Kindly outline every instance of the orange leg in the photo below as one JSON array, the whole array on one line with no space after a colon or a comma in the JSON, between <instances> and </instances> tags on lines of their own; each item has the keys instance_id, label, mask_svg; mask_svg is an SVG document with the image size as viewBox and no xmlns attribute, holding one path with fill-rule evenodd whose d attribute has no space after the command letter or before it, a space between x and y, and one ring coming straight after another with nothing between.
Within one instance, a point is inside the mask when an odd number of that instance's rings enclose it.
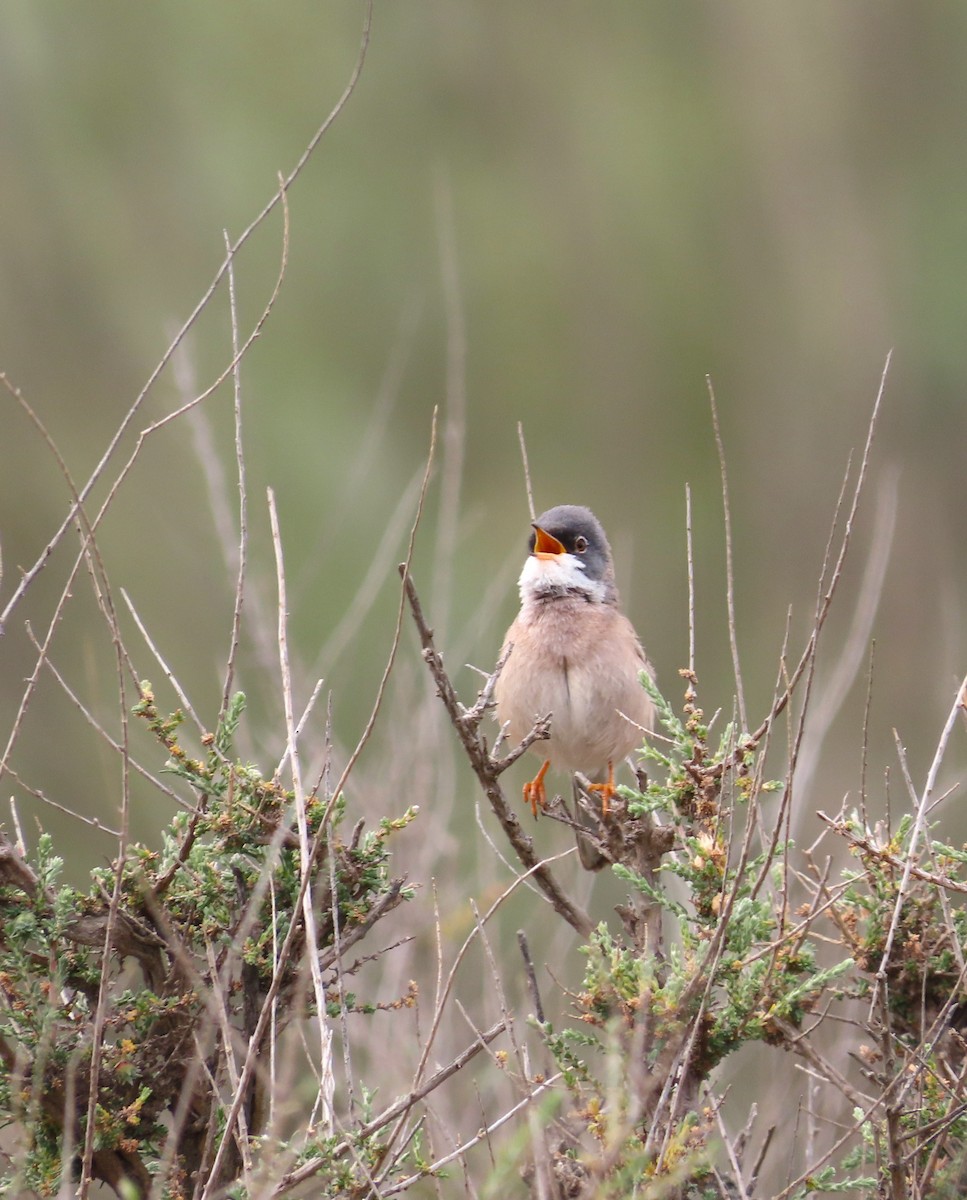
<instances>
[{"instance_id":1,"label":"orange leg","mask_svg":"<svg viewBox=\"0 0 967 1200\"><path fill-rule=\"evenodd\" d=\"M524 802L530 804L535 820L540 806L541 810L546 810L547 803L544 779L550 766L550 761L546 760L533 780L525 784L523 790Z\"/></svg>"},{"instance_id":2,"label":"orange leg","mask_svg":"<svg viewBox=\"0 0 967 1200\"><path fill-rule=\"evenodd\" d=\"M613 763L608 761L608 777L606 782L602 783L590 784L588 791L599 793L601 804L601 813L602 819L608 819L610 802L616 793L614 778Z\"/></svg>"}]
</instances>

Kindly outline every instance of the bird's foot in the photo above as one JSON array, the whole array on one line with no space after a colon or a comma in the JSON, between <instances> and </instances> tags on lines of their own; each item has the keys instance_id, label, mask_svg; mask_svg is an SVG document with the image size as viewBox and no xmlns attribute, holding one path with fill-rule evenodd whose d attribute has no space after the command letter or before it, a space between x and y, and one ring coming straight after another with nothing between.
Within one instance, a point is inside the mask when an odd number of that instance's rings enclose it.
<instances>
[{"instance_id":1,"label":"bird's foot","mask_svg":"<svg viewBox=\"0 0 967 1200\"><path fill-rule=\"evenodd\" d=\"M601 806L601 816L604 821L609 815L610 802L616 794L616 790L614 778L613 763L608 761L608 777L605 782L590 784L587 790L599 794Z\"/></svg>"},{"instance_id":2,"label":"bird's foot","mask_svg":"<svg viewBox=\"0 0 967 1200\"><path fill-rule=\"evenodd\" d=\"M538 812L538 806L543 812L547 807L547 800L544 779L549 768L550 761L546 760L533 780L525 784L523 790L523 796L525 803L529 804L536 820Z\"/></svg>"}]
</instances>

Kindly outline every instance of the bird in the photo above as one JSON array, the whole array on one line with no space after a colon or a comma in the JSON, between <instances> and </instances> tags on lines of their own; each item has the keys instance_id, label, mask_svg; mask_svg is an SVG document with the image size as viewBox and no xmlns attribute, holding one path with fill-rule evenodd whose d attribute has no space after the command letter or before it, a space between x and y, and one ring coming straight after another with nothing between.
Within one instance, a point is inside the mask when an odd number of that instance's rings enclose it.
<instances>
[{"instance_id":1,"label":"bird","mask_svg":"<svg viewBox=\"0 0 967 1200\"><path fill-rule=\"evenodd\" d=\"M602 524L588 507L564 503L547 510L533 521L528 554L519 578L520 611L505 635L500 661L504 662L494 687L495 714L511 743L522 741L538 719L551 714L549 737L530 748L545 760L534 779L524 785L524 798L535 814L546 806L545 776L550 768L590 778L603 820L614 792L614 767L632 753L654 722L654 705L639 681L641 671L654 675L632 623L620 608L611 550ZM578 831L577 845L583 867L598 871L609 861L595 842ZM593 824L578 800L579 787L573 783L578 818L590 829Z\"/></svg>"}]
</instances>

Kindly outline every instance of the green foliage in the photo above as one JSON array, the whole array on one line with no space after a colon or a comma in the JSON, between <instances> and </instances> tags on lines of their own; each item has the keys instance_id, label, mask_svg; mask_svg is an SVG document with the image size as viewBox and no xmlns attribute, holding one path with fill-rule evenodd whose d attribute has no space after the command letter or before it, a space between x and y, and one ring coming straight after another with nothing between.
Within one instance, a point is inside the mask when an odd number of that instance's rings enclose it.
<instances>
[{"instance_id":1,"label":"green foliage","mask_svg":"<svg viewBox=\"0 0 967 1200\"><path fill-rule=\"evenodd\" d=\"M18 1165L0 1177L4 1195L25 1187L52 1196L59 1186L67 1095L82 1099L72 1137L82 1145L86 1135L86 1099L91 1089L93 1024L102 1021L93 1139L94 1153L109 1152L150 1172L169 1147L170 1123L186 1087L192 1088L196 1120L221 1122L220 1082L226 1070L222 1046L200 1031L215 1021L249 1039L270 989L275 989L275 1036L305 1008L305 954L319 955L329 1011L373 1012L376 1004L359 1004L334 986L333 968L342 951L363 936L373 919L413 894L390 876L388 842L414 818L414 809L345 844L339 837L340 806L314 794L306 798L304 837L314 851L308 867L318 911L315 947L307 945L300 897L303 874L294 796L275 779L230 757L233 739L244 710L244 697L236 694L215 734L203 736L201 754L190 753L181 742L182 714L159 714L150 685L145 683L135 710L168 753L167 770L192 787L196 800L193 811L177 813L164 834L160 851L132 843L121 863L93 870L87 893L57 884L63 864L46 833L40 836L33 860L21 867L22 886L0 886L0 1038L14 1070L2 1083L0 1120L20 1122L31 1136ZM187 1178L199 1166L189 1130L183 1129L173 1157ZM142 977L137 984L120 985L126 959L138 962ZM283 957L281 948L291 930L294 951ZM258 1134L256 1115L250 1115L250 1134ZM102 974L112 981L102 996ZM120 903L111 910L116 882Z\"/></svg>"},{"instance_id":2,"label":"green foliage","mask_svg":"<svg viewBox=\"0 0 967 1200\"><path fill-rule=\"evenodd\" d=\"M612 1194L620 1195L621 1180L643 1178L678 1186L684 1177L699 1188L706 1177L711 1123L699 1097L716 1067L748 1041L782 1045L801 1028L805 1017L854 965L851 957L825 963L812 928L797 925L766 868L783 860L792 848L778 841L759 855L751 855L731 837L737 812L755 810L775 786L762 778L758 751L749 739L740 745L731 726L710 750L709 730L697 705L694 677L684 672L687 684L684 720L678 717L650 679L642 677L667 737L660 750L649 748L645 756L664 773L641 790L621 789L630 816L675 832L674 845L657 863L648 855L614 865L615 873L638 891L638 918L628 921L624 938L599 924L589 941L583 990L574 999L575 1015L585 1033L582 1039L544 1027L544 1036L589 1133L615 1157L615 1139L622 1141ZM634 1077L643 1067L649 1081L662 1080L674 1069L680 1082L677 1112L668 1109L659 1085ZM621 1077L617 1084L606 1073L617 1062ZM655 929L666 931L656 944Z\"/></svg>"},{"instance_id":3,"label":"green foliage","mask_svg":"<svg viewBox=\"0 0 967 1200\"><path fill-rule=\"evenodd\" d=\"M809 1057L810 1036L837 1000L856 997L879 1005L879 1045L860 1051L879 1100L854 1112L856 1136L850 1151L797 1180L789 1195L876 1195L929 1181L933 1200L957 1195L967 1137L967 1116L953 1084L966 999L960 966L967 919L943 889L966 887L967 851L935 841L917 851L915 823L905 818L894 835L868 829L855 814L833 825L856 859L837 884L824 879L821 906L792 904L794 844L779 837L764 808L779 788L764 776L761 749L730 727L714 742L697 702L695 678L688 674L681 718L647 681L668 740L647 756L661 776L623 790L610 819L620 827L614 873L630 887L620 926L598 923L587 940L584 979L566 1021L532 1023L559 1073L559 1090L544 1093L537 1122L567 1131L547 1153L563 1195L593 1195L598 1200L723 1200L716 1087L719 1071L743 1047L753 1043ZM148 683L135 710L167 753L165 769L191 788L196 805L172 819L157 849L131 844L122 863L93 871L87 892L61 884L63 863L45 834L15 884L0 886L0 1038L11 1068L0 1080L0 1117L30 1136L0 1181L0 1189L54 1196L61 1184L67 1096L81 1097L72 1137L82 1147L99 1036L92 1150L123 1162L122 1185L140 1197L132 1162L149 1175L167 1158L165 1197L186 1198L203 1167L199 1147L183 1127L172 1144L172 1118L186 1090L215 1145L225 1132L232 1080L215 1027L230 1026L245 1042L256 1037L255 1021L274 995L275 1035L314 1010L305 956L317 955L329 1020L416 1006L417 987L386 1001L335 977L336 962L383 913L414 894L389 873L391 839L415 818L414 808L341 840L344 798L306 797L301 836L295 794L231 753L245 698L235 695L220 726L189 751L180 713L160 714ZM294 1164L321 1197L369 1195L375 1178L404 1190L420 1179L447 1180L449 1167L425 1139L421 1122L391 1151L385 1122L373 1118L372 1093L361 1087L358 1119L335 1134L309 1130ZM251 1079L246 1154L284 1159L289 1149L259 1118L258 1080ZM316 894L316 944L307 944L301 899L304 842L312 847L309 869ZM235 1158L228 1156L221 1195L250 1200ZM509 1180L509 1162L493 1177Z\"/></svg>"},{"instance_id":4,"label":"green foliage","mask_svg":"<svg viewBox=\"0 0 967 1200\"><path fill-rule=\"evenodd\" d=\"M837 1169L831 1165L826 1165L810 1175L802 1187L795 1190L792 1200L805 1200L805 1197L820 1195L844 1195L871 1194L877 1187L877 1179L873 1177L862 1177L843 1179L837 1178ZM847 1162L843 1164L851 1169L851 1164Z\"/></svg>"}]
</instances>

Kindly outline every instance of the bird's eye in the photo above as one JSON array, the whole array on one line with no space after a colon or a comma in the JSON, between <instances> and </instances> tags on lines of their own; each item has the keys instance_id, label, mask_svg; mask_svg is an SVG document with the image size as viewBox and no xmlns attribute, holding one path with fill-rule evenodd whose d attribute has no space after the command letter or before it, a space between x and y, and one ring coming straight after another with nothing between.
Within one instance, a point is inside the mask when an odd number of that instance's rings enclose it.
<instances>
[{"instance_id":1,"label":"bird's eye","mask_svg":"<svg viewBox=\"0 0 967 1200\"><path fill-rule=\"evenodd\" d=\"M577 553L583 554L586 550L588 546L588 540L583 536L578 536L575 540L574 546Z\"/></svg>"}]
</instances>

